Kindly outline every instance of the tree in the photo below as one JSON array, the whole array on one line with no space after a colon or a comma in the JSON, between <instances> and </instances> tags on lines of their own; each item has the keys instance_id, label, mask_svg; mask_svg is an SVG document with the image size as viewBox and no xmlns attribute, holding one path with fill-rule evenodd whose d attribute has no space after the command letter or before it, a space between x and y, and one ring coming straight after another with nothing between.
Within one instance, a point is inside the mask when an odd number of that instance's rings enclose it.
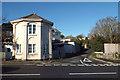
<instances>
[{"instance_id":1,"label":"tree","mask_svg":"<svg viewBox=\"0 0 120 80\"><path fill-rule=\"evenodd\" d=\"M60 35L60 36L62 40L65 36L64 35Z\"/></svg>"},{"instance_id":2,"label":"tree","mask_svg":"<svg viewBox=\"0 0 120 80\"><path fill-rule=\"evenodd\" d=\"M80 35L75 36L78 38L82 38L84 37L80 34Z\"/></svg>"},{"instance_id":3,"label":"tree","mask_svg":"<svg viewBox=\"0 0 120 80\"><path fill-rule=\"evenodd\" d=\"M98 21L97 21L95 26L92 30L89 35L89 37L94 39L95 38L99 36L102 36L105 40L105 42L113 43L117 43L120 42L119 35L120 37L119 28L118 23L119 25L117 18L118 17L107 17L102 19L101 19Z\"/></svg>"},{"instance_id":4,"label":"tree","mask_svg":"<svg viewBox=\"0 0 120 80\"><path fill-rule=\"evenodd\" d=\"M9 19L5 16L4 16L0 19L0 23L6 23L8 20Z\"/></svg>"},{"instance_id":5,"label":"tree","mask_svg":"<svg viewBox=\"0 0 120 80\"><path fill-rule=\"evenodd\" d=\"M90 43L89 43L91 47L92 51L104 51L104 38L101 36L97 36L99 37L95 37L97 38L95 39L90 40Z\"/></svg>"},{"instance_id":6,"label":"tree","mask_svg":"<svg viewBox=\"0 0 120 80\"><path fill-rule=\"evenodd\" d=\"M12 29L13 31L12 25L9 21L8 23L3 23L2 26L2 42L12 42L13 38L13 34L11 33L13 32Z\"/></svg>"}]
</instances>

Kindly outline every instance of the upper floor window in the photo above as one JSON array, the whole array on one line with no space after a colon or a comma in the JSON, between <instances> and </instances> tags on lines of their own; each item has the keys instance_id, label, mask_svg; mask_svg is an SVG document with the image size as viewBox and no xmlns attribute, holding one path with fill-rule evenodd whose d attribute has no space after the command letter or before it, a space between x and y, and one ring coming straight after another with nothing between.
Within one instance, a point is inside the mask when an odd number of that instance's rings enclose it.
<instances>
[{"instance_id":1,"label":"upper floor window","mask_svg":"<svg viewBox=\"0 0 120 80\"><path fill-rule=\"evenodd\" d=\"M35 34L36 32L36 25L34 24L29 24L28 27L28 31L29 29L28 33L31 34Z\"/></svg>"}]
</instances>

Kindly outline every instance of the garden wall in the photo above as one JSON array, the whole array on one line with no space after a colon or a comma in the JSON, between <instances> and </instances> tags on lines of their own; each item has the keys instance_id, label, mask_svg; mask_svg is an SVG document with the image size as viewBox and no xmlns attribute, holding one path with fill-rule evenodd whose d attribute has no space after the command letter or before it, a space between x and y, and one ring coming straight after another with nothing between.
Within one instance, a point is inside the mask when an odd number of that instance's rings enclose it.
<instances>
[{"instance_id":1,"label":"garden wall","mask_svg":"<svg viewBox=\"0 0 120 80\"><path fill-rule=\"evenodd\" d=\"M120 54L120 44L116 44L104 43L104 53L108 54L115 53L116 53L116 52Z\"/></svg>"}]
</instances>

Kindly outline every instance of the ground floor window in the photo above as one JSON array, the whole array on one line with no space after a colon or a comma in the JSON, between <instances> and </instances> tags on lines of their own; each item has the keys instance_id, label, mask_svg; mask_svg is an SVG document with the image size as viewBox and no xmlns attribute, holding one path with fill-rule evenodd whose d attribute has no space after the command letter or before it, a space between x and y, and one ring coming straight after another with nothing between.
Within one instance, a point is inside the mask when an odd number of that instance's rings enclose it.
<instances>
[{"instance_id":1,"label":"ground floor window","mask_svg":"<svg viewBox=\"0 0 120 80\"><path fill-rule=\"evenodd\" d=\"M17 53L21 53L21 44L17 44Z\"/></svg>"},{"instance_id":2,"label":"ground floor window","mask_svg":"<svg viewBox=\"0 0 120 80\"><path fill-rule=\"evenodd\" d=\"M36 51L36 44L28 44L28 53L35 53Z\"/></svg>"}]
</instances>

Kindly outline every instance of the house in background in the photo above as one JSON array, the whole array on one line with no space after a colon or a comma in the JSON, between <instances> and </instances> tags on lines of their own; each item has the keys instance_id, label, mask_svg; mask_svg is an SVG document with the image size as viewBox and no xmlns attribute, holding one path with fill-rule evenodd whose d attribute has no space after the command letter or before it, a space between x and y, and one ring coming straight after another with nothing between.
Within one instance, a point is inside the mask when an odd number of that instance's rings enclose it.
<instances>
[{"instance_id":1,"label":"house in background","mask_svg":"<svg viewBox=\"0 0 120 80\"><path fill-rule=\"evenodd\" d=\"M53 22L47 20L39 16L34 13L27 16L23 17L21 17L21 18L10 21L13 25L13 41L14 51L15 59L28 60L38 60L52 58L52 35L51 31L52 31Z\"/></svg>"},{"instance_id":2,"label":"house in background","mask_svg":"<svg viewBox=\"0 0 120 80\"><path fill-rule=\"evenodd\" d=\"M67 42L69 42L71 41L71 39L66 39L64 38L60 40L64 43Z\"/></svg>"},{"instance_id":3,"label":"house in background","mask_svg":"<svg viewBox=\"0 0 120 80\"><path fill-rule=\"evenodd\" d=\"M55 41L60 41L61 39L60 34L61 36L61 32L57 29L56 28L55 26L53 29L52 27L52 39L53 41L57 40Z\"/></svg>"},{"instance_id":4,"label":"house in background","mask_svg":"<svg viewBox=\"0 0 120 80\"><path fill-rule=\"evenodd\" d=\"M5 55L2 57L5 61L6 60L12 59L13 53L12 55L13 49L13 40L12 42L13 38L13 31L12 24L8 22L9 23L3 23L2 26L2 39L1 37L2 41L2 55Z\"/></svg>"},{"instance_id":5,"label":"house in background","mask_svg":"<svg viewBox=\"0 0 120 80\"><path fill-rule=\"evenodd\" d=\"M69 36L68 36L60 40L60 43L54 43L53 46L53 59L56 58L60 58L71 57L75 55L80 52L81 44L79 44L71 40L75 39L75 37L71 37L73 36L71 35Z\"/></svg>"}]
</instances>

